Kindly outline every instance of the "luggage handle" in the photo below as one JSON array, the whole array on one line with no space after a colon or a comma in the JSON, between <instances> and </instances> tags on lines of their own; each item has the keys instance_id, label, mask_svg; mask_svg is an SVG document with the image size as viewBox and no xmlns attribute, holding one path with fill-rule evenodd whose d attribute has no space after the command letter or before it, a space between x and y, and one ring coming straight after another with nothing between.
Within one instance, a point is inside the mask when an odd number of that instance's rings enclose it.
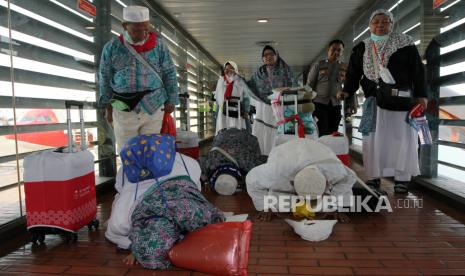
<instances>
[{"instance_id":1,"label":"luggage handle","mask_svg":"<svg viewBox=\"0 0 465 276\"><path fill-rule=\"evenodd\" d=\"M227 98L228 102L230 100L235 100L240 101L241 99L241 97L233 96L231 96Z\"/></svg>"},{"instance_id":2,"label":"luggage handle","mask_svg":"<svg viewBox=\"0 0 465 276\"><path fill-rule=\"evenodd\" d=\"M79 108L79 112L81 128L81 149L82 151L86 150L86 136L84 126L83 109L84 105L82 102L74 101L65 101L65 105L67 114L68 138L68 153L72 153L73 137L72 131L71 114L71 109L74 105L75 106Z\"/></svg>"},{"instance_id":3,"label":"luggage handle","mask_svg":"<svg viewBox=\"0 0 465 276\"><path fill-rule=\"evenodd\" d=\"M179 96L180 99L184 99L186 106L186 121L187 119L186 126L186 131L190 131L190 113L189 106L190 102L189 101L190 95L187 93L180 93ZM175 107L173 112L172 115L175 122L176 124L176 117L177 112L176 111L176 107ZM182 128L182 123L181 125L181 130ZM181 114L181 109L180 112Z\"/></svg>"},{"instance_id":4,"label":"luggage handle","mask_svg":"<svg viewBox=\"0 0 465 276\"><path fill-rule=\"evenodd\" d=\"M343 133L341 134L346 135L346 126L347 128L346 124L345 111L345 98L343 98L341 102L342 121L342 129ZM355 94L354 96L356 96Z\"/></svg>"},{"instance_id":5,"label":"luggage handle","mask_svg":"<svg viewBox=\"0 0 465 276\"><path fill-rule=\"evenodd\" d=\"M242 97L232 96L231 96L226 99L225 98L226 108L226 113L227 119L226 117L227 126L228 130L230 128L229 125L230 120L229 119L229 101L232 100L238 103L238 113L239 129L242 129L242 124L241 109Z\"/></svg>"},{"instance_id":6,"label":"luggage handle","mask_svg":"<svg viewBox=\"0 0 465 276\"><path fill-rule=\"evenodd\" d=\"M298 95L298 91L286 90L285 90L281 92L281 94L286 95Z\"/></svg>"},{"instance_id":7,"label":"luggage handle","mask_svg":"<svg viewBox=\"0 0 465 276\"><path fill-rule=\"evenodd\" d=\"M298 91L286 91L286 93L282 93L280 98L283 111L283 117L285 113L284 97L290 95L292 95L294 98L294 107L295 115L298 115ZM293 126L295 127L294 134L296 136L298 136L298 125L297 123ZM283 126L284 132L285 135L285 123Z\"/></svg>"}]
</instances>

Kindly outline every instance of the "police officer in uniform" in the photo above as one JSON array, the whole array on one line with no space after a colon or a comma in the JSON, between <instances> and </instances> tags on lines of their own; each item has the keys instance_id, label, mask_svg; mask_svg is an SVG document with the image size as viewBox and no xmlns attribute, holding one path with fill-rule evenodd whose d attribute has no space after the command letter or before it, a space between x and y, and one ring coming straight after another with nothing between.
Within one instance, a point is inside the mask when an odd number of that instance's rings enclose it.
<instances>
[{"instance_id":1,"label":"police officer in uniform","mask_svg":"<svg viewBox=\"0 0 465 276\"><path fill-rule=\"evenodd\" d=\"M307 80L307 85L317 92L317 97L313 100L315 105L315 110L313 114L317 119L317 123L320 136L327 135L337 131L341 118L341 99L337 97L337 92L342 90L342 87L347 69L347 64L340 62L339 59L342 55L344 47L344 43L340 40L337 39L330 42L328 46L327 58L312 65Z\"/></svg>"}]
</instances>

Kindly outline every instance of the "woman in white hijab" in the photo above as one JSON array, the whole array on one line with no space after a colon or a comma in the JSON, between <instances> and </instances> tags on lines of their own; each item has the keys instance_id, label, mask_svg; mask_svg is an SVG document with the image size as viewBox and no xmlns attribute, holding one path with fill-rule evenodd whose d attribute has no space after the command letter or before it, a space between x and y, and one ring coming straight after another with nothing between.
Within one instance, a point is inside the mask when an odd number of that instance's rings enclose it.
<instances>
[{"instance_id":1,"label":"woman in white hijab","mask_svg":"<svg viewBox=\"0 0 465 276\"><path fill-rule=\"evenodd\" d=\"M215 94L215 98L219 108L216 126L216 134L221 130L227 128L231 128L246 129L246 119L247 121L250 107L249 91L248 87L242 78L238 74L238 67L236 63L232 61L227 61L224 65L224 73L222 77L220 77L217 83ZM238 108L236 101L230 100L232 96L240 99L241 107L241 114L238 114ZM226 103L228 100L228 106Z\"/></svg>"},{"instance_id":2,"label":"woman in white hijab","mask_svg":"<svg viewBox=\"0 0 465 276\"><path fill-rule=\"evenodd\" d=\"M343 90L344 96L352 95L362 86L366 100L363 106L363 114L359 129L363 136L363 159L366 174L369 180L367 184L375 188L379 188L381 177L395 177L395 193L407 193L409 183L412 176L420 175L418 160L418 134L406 121L407 112L418 102L425 110L427 104L425 74L424 67L412 37L392 32L394 20L392 13L384 9L374 11L370 18L369 25L371 36L355 46L351 55Z\"/></svg>"}]
</instances>

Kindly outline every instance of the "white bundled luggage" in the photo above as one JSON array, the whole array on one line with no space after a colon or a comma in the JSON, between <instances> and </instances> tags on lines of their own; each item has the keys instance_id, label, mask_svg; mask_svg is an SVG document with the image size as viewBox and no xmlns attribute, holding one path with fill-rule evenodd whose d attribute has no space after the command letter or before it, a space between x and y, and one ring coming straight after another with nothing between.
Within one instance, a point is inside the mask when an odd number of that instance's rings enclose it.
<instances>
[{"instance_id":1,"label":"white bundled luggage","mask_svg":"<svg viewBox=\"0 0 465 276\"><path fill-rule=\"evenodd\" d=\"M198 133L188 130L190 129L189 124L190 126L190 116L188 107L186 112L187 116L187 120L186 131L180 128L176 129L176 147L177 151L183 154L191 157L197 160L200 154ZM180 97L185 99L187 108L189 105L189 94L181 94ZM172 113L175 120L176 120L176 113Z\"/></svg>"}]
</instances>

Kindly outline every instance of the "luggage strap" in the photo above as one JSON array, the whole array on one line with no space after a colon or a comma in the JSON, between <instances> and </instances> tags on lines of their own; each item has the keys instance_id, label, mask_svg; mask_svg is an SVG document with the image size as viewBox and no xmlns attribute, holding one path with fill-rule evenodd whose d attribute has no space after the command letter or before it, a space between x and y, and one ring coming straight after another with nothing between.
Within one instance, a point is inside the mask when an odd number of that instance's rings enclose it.
<instances>
[{"instance_id":1,"label":"luggage strap","mask_svg":"<svg viewBox=\"0 0 465 276\"><path fill-rule=\"evenodd\" d=\"M213 151L218 151L220 153L235 165L236 165L238 169L239 167L239 165L237 161L228 153L222 149L218 147L212 147L210 151L210 152Z\"/></svg>"}]
</instances>

